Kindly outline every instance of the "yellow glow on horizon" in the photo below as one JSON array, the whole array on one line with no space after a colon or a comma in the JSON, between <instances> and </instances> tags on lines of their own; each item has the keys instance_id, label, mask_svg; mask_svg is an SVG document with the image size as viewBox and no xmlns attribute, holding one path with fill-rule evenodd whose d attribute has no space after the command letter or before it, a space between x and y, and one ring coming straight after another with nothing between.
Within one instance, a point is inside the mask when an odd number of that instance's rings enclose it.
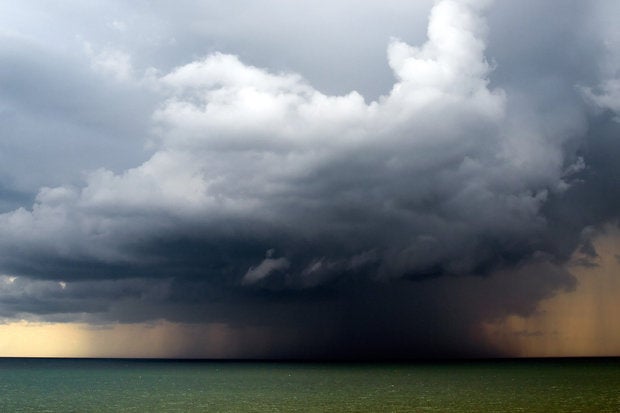
<instances>
[{"instance_id":1,"label":"yellow glow on horizon","mask_svg":"<svg viewBox=\"0 0 620 413\"><path fill-rule=\"evenodd\" d=\"M243 354L238 343L245 343L244 339L251 339L255 351L262 351L267 344L263 331L256 329L234 329L224 324L213 323L209 324L188 324L163 321L152 323L118 324L96 327L83 323L51 323L29 322L23 320L0 325L0 357L125 357L148 358L201 357L219 358L238 357Z\"/></svg>"},{"instance_id":2,"label":"yellow glow on horizon","mask_svg":"<svg viewBox=\"0 0 620 413\"><path fill-rule=\"evenodd\" d=\"M79 327L75 324L53 323L36 323L23 320L6 324L0 324L0 356L9 357L85 357L89 353Z\"/></svg>"},{"instance_id":3,"label":"yellow glow on horizon","mask_svg":"<svg viewBox=\"0 0 620 413\"><path fill-rule=\"evenodd\" d=\"M617 227L608 227L604 235L594 241L598 255L596 267L572 265L570 269L577 279L578 284L574 291L562 292L541 302L536 313L527 317L513 315L483 326L489 341L513 355L527 357L616 356L620 355L620 232Z\"/></svg>"}]
</instances>

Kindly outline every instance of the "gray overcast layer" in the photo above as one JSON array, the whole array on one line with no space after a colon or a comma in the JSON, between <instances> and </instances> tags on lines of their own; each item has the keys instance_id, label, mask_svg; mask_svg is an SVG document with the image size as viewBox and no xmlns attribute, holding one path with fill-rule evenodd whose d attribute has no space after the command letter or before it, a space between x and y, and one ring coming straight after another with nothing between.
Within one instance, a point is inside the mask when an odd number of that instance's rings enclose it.
<instances>
[{"instance_id":1,"label":"gray overcast layer","mask_svg":"<svg viewBox=\"0 0 620 413\"><path fill-rule=\"evenodd\" d=\"M543 298L576 282L562 265L576 249L587 266L596 254L590 240L604 224L617 221L620 201L620 77L620 32L617 28L620 6L615 1L379 1L259 2L224 1L140 2L25 2L0 4L0 275L0 317L104 323L161 319L264 328L273 338L273 351L259 356L401 356L494 354L475 335L477 325L511 313L526 314Z\"/></svg>"}]
</instances>

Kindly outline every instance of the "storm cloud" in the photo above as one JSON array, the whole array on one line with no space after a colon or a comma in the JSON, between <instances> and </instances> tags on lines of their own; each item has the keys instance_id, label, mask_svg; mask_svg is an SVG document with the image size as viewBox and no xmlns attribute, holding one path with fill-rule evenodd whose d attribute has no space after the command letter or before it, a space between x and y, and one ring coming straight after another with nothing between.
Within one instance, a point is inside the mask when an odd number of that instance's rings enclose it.
<instances>
[{"instance_id":1,"label":"storm cloud","mask_svg":"<svg viewBox=\"0 0 620 413\"><path fill-rule=\"evenodd\" d=\"M274 357L394 357L496 354L476 335L480 323L511 314L528 314L544 298L576 284L563 265L576 250L595 257L590 239L601 226L616 220L620 197L618 182L618 37L612 24L603 24L612 6L604 2L559 4L444 0L412 7L393 1L379 14L384 17L401 8L411 13L418 29L384 35L391 86L382 70L328 59L343 48L341 36L330 51L325 38L285 25L292 37L259 45L250 35L264 26L263 37L275 30L269 23L288 21L282 16L264 16L260 24L250 18L228 33L221 22L196 20L190 31L181 23L195 17L178 12L165 19L166 6L156 3L144 18L138 9L107 10L107 26L71 23L80 33L71 39L62 31L53 34L80 49L51 48L24 22L1 34L0 53L6 57L0 77L0 116L10 127L3 135L5 165L0 173L4 210L0 220L0 313L3 317L100 323L166 320L264 327L274 341ZM342 15L343 3L307 17L308 28ZM391 26L379 19L359 41L369 41L360 54ZM22 9L35 20L66 15L64 10L46 8L42 18L32 2ZM225 21L239 7L210 2L206 11L218 9ZM291 19L299 12L274 0L269 6ZM361 7L353 13L362 21L370 21L375 6ZM357 45L347 26L329 28ZM301 55L321 46L319 63ZM139 29L145 38L123 36ZM552 16L563 22L540 26ZM202 17L198 5L184 5ZM410 43L402 34L421 37ZM211 39L209 46L197 46L200 40Z\"/></svg>"}]
</instances>

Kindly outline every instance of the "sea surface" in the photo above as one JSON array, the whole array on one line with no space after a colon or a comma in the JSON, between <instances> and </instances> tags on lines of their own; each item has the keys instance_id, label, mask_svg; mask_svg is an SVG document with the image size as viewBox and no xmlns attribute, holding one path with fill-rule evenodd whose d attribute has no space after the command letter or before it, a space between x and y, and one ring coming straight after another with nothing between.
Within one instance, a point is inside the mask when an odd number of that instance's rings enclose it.
<instances>
[{"instance_id":1,"label":"sea surface","mask_svg":"<svg viewBox=\"0 0 620 413\"><path fill-rule=\"evenodd\" d=\"M620 412L620 359L573 359L403 363L309 363L91 359L0 359L0 412L326 412Z\"/></svg>"}]
</instances>

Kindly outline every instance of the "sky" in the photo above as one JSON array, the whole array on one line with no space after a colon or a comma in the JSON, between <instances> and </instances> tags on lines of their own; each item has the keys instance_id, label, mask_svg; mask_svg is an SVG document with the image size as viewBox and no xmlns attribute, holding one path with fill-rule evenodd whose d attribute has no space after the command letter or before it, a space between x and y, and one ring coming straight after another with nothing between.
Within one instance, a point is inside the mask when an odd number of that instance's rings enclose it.
<instances>
[{"instance_id":1,"label":"sky","mask_svg":"<svg viewBox=\"0 0 620 413\"><path fill-rule=\"evenodd\" d=\"M482 0L288 1L95 1L26 1L0 4L0 356L288 358L384 358L620 355L619 307L613 298L620 292L620 164L620 3L611 0L493 1Z\"/></svg>"}]
</instances>

